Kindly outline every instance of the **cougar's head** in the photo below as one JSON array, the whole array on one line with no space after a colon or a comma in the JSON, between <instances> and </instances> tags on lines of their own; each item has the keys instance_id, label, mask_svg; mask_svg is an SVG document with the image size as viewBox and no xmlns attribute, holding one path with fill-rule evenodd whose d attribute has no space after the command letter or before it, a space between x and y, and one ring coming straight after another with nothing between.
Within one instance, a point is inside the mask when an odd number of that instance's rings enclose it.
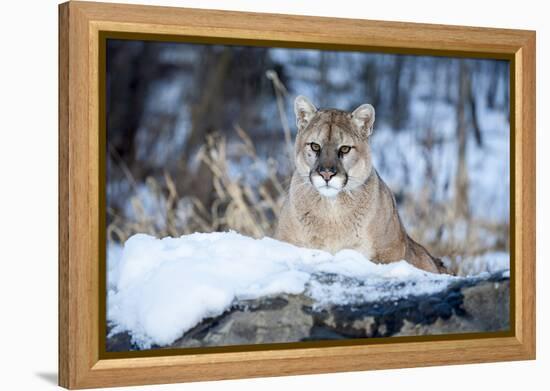
<instances>
[{"instance_id":1,"label":"cougar's head","mask_svg":"<svg viewBox=\"0 0 550 391\"><path fill-rule=\"evenodd\" d=\"M298 131L295 144L295 156L297 173L303 178L308 178L311 184L318 190L321 195L328 197L336 197L342 190L351 191L362 185L368 178L372 170L372 166L368 139L372 132L375 116L375 109L369 104L364 104L360 106L351 113L334 109L318 110L305 96L297 96L294 106Z\"/></svg>"}]
</instances>

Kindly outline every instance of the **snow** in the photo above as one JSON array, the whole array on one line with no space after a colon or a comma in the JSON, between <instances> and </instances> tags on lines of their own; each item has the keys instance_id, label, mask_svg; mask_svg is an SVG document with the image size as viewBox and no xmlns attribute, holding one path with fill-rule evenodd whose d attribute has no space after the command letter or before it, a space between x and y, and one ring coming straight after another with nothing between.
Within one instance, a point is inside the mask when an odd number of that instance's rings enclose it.
<instances>
[{"instance_id":1,"label":"snow","mask_svg":"<svg viewBox=\"0 0 550 391\"><path fill-rule=\"evenodd\" d=\"M462 276L475 276L485 274L490 274L509 271L510 266L509 261L510 257L508 252L491 252L481 255L463 258L458 257L452 261L457 265L456 274ZM506 277L505 273L502 275Z\"/></svg>"},{"instance_id":2,"label":"snow","mask_svg":"<svg viewBox=\"0 0 550 391\"><path fill-rule=\"evenodd\" d=\"M128 331L137 345L143 349L156 345L168 345L205 318L220 315L238 300L251 299L278 294L306 294L314 300L317 306L332 304L351 304L369 301L393 300L410 295L431 294L445 288L460 277L433 274L419 270L404 261L385 265L373 263L354 250L343 250L333 255L320 250L301 248L269 238L255 239L232 232L196 233L178 238L157 238L143 234L137 234L128 239L123 248L111 245L108 252L108 285L107 318L114 327L110 333Z\"/></svg>"},{"instance_id":3,"label":"snow","mask_svg":"<svg viewBox=\"0 0 550 391\"><path fill-rule=\"evenodd\" d=\"M107 249L107 290L116 289L116 284L119 278L119 263L122 256L123 247L117 244L109 241Z\"/></svg>"}]
</instances>

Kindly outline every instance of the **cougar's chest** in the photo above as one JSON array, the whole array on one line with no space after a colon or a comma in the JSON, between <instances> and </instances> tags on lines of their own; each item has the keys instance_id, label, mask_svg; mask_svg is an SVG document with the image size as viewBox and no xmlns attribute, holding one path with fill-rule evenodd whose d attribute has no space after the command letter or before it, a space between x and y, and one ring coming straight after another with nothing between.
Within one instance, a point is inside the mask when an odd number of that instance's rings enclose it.
<instances>
[{"instance_id":1,"label":"cougar's chest","mask_svg":"<svg viewBox=\"0 0 550 391\"><path fill-rule=\"evenodd\" d=\"M303 241L306 246L325 250L334 253L344 249L352 249L363 253L366 257L371 258L374 254L373 246L371 244L371 239L358 220L348 215L341 213L336 209L332 211L329 206L328 208L305 212L300 217L302 227Z\"/></svg>"}]
</instances>

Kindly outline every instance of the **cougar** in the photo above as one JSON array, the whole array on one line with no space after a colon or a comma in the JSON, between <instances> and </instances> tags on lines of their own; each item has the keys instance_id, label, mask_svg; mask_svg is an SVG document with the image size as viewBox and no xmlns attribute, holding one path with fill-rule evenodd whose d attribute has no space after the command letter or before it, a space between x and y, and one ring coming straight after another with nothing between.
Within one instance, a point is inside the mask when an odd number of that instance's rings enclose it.
<instances>
[{"instance_id":1,"label":"cougar","mask_svg":"<svg viewBox=\"0 0 550 391\"><path fill-rule=\"evenodd\" d=\"M317 109L305 96L297 96L294 106L298 131L296 136L294 150L295 168L281 212L275 238L300 246L321 249L334 253L342 249L355 249L374 262L387 263L404 260L418 268L434 273L447 273L446 269L440 260L432 256L427 250L408 235L400 218L392 192L379 175L373 166L369 142L375 119L375 110L371 104L363 104L351 113L335 109Z\"/></svg>"}]
</instances>

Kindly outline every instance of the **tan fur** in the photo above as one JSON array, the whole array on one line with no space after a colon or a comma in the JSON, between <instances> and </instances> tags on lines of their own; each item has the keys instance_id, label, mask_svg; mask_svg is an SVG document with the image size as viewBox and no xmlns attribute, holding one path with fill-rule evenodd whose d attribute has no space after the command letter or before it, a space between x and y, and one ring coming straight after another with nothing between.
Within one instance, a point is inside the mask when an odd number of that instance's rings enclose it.
<instances>
[{"instance_id":1,"label":"tan fur","mask_svg":"<svg viewBox=\"0 0 550 391\"><path fill-rule=\"evenodd\" d=\"M292 177L289 190L282 209L276 234L276 238L301 246L326 250L333 253L343 249L355 249L373 261L383 263L405 260L421 269L436 273L446 271L441 261L431 256L427 250L408 236L400 219L393 194L373 167L368 139L374 122L374 108L369 105L362 105L352 113L331 109L318 111L305 97L297 97L295 105L298 129L295 145L295 155L296 169ZM332 168L334 177L327 182L319 173L328 168ZM338 152L342 146L352 146L350 152L344 155ZM320 145L320 152L314 152L311 143Z\"/></svg>"}]
</instances>

